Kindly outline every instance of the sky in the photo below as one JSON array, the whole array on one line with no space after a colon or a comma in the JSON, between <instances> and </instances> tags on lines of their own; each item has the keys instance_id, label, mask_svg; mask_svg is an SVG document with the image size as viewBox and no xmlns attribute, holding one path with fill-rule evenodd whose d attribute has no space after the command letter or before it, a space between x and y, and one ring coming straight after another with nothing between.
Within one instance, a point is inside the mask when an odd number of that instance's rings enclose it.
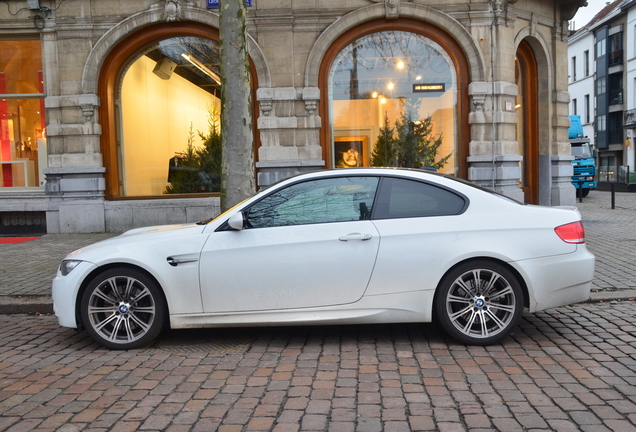
<instances>
[{"instance_id":1,"label":"sky","mask_svg":"<svg viewBox=\"0 0 636 432\"><path fill-rule=\"evenodd\" d=\"M587 6L580 8L572 20L575 23L574 27L577 31L579 29L589 22L600 10L604 8L607 3L610 3L615 0L610 1L604 0L587 0Z\"/></svg>"},{"instance_id":2,"label":"sky","mask_svg":"<svg viewBox=\"0 0 636 432\"><path fill-rule=\"evenodd\" d=\"M605 0L587 0L588 6L579 8L577 13L572 20L575 24L575 29L577 30L581 28L589 22L606 4L611 2Z\"/></svg>"}]
</instances>

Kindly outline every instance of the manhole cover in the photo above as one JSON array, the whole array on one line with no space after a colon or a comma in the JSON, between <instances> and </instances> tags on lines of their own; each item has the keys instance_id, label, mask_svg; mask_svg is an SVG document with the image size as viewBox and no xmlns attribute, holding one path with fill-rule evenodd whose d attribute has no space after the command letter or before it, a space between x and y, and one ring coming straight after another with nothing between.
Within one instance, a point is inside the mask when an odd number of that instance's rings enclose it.
<instances>
[{"instance_id":1,"label":"manhole cover","mask_svg":"<svg viewBox=\"0 0 636 432\"><path fill-rule=\"evenodd\" d=\"M189 334L184 331L172 331L154 345L154 348L175 353L226 353L243 354L248 350L253 339L245 335L219 336L221 335L207 335L200 331L195 332L193 335L191 330Z\"/></svg>"}]
</instances>

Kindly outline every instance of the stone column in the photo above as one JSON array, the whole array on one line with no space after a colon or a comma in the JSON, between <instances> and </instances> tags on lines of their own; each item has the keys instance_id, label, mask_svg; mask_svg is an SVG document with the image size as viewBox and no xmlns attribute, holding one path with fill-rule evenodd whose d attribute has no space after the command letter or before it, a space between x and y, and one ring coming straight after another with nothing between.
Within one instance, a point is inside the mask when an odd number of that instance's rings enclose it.
<instances>
[{"instance_id":1,"label":"stone column","mask_svg":"<svg viewBox=\"0 0 636 432\"><path fill-rule=\"evenodd\" d=\"M278 87L276 88L258 88L257 93L257 99L260 105L261 114L257 122L260 135L259 161L255 164L259 171L257 182L259 188L266 187L279 180L290 176L323 168L325 163L322 157L322 148L320 144L320 135L321 119L317 114L317 107L321 92L315 87L307 87L298 89L293 87Z\"/></svg>"},{"instance_id":2,"label":"stone column","mask_svg":"<svg viewBox=\"0 0 636 432\"><path fill-rule=\"evenodd\" d=\"M571 183L571 177L573 173L571 162L574 158L571 154L571 148L568 138L568 131L570 124L568 115L570 98L568 90L568 61L555 62L555 78L554 91L552 95L552 101L554 112L552 120L552 137L550 150L552 170L551 201L548 205L557 206L571 206L576 204L576 191ZM562 15L560 25L556 24L553 30L553 58L567 58L568 21Z\"/></svg>"},{"instance_id":3,"label":"stone column","mask_svg":"<svg viewBox=\"0 0 636 432\"><path fill-rule=\"evenodd\" d=\"M515 98L517 94L517 87L514 83L502 82L472 82L469 87L469 94L472 100L472 111L469 116L469 120L471 131L471 140L469 146L469 156L467 160L470 164L468 176L470 181L501 193L523 202L523 193L519 186L521 175L520 163L523 157L519 154L515 131L517 120L517 115L515 111Z\"/></svg>"},{"instance_id":4,"label":"stone column","mask_svg":"<svg viewBox=\"0 0 636 432\"><path fill-rule=\"evenodd\" d=\"M46 176L45 191L55 205L47 214L47 227L49 232L72 233L105 232L104 203L105 179L100 144L101 126L95 122L95 114L100 99L95 95L76 95L74 96L50 96L45 99L48 120L47 131L47 138L49 142L48 169L43 170Z\"/></svg>"}]
</instances>

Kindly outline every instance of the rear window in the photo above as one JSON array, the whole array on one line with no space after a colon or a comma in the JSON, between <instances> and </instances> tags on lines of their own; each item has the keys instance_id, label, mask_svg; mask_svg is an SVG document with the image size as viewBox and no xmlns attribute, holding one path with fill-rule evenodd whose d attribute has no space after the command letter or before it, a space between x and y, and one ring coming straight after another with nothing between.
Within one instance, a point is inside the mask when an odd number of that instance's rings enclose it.
<instances>
[{"instance_id":1,"label":"rear window","mask_svg":"<svg viewBox=\"0 0 636 432\"><path fill-rule=\"evenodd\" d=\"M449 190L422 182L396 178L383 178L373 218L378 219L407 218L461 214L467 205L467 199Z\"/></svg>"}]
</instances>

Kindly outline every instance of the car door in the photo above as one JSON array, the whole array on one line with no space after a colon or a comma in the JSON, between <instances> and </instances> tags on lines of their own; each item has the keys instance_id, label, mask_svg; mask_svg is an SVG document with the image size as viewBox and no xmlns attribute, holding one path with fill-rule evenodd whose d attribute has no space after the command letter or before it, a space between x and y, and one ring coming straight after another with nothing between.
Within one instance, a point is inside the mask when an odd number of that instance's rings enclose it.
<instances>
[{"instance_id":1,"label":"car door","mask_svg":"<svg viewBox=\"0 0 636 432\"><path fill-rule=\"evenodd\" d=\"M448 268L448 260L450 256L456 256L467 238L464 232L468 224L464 213L468 205L468 199L453 191L430 183L394 177L384 179L377 195L372 219L381 236L382 241L372 279L365 295L372 295L434 289L439 278Z\"/></svg>"},{"instance_id":2,"label":"car door","mask_svg":"<svg viewBox=\"0 0 636 432\"><path fill-rule=\"evenodd\" d=\"M379 245L378 231L369 219L379 179L375 177L358 177L352 176L310 180L290 185L273 192L243 211L245 222L244 230L224 230L213 233L202 250L200 272L203 305L205 312L234 312L316 307L350 303L361 299L368 284L374 265Z\"/></svg>"}]
</instances>

